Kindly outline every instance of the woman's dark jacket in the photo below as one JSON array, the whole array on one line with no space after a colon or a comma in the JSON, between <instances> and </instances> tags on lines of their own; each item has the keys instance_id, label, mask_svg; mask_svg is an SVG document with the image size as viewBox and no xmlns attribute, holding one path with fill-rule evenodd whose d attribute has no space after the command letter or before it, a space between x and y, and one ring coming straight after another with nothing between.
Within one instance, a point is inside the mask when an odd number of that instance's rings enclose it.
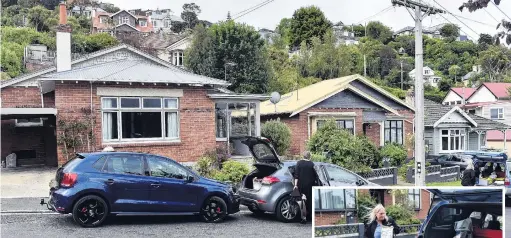
<instances>
[{"instance_id":1,"label":"woman's dark jacket","mask_svg":"<svg viewBox=\"0 0 511 238\"><path fill-rule=\"evenodd\" d=\"M378 225L377 221L375 219L373 222L369 224L365 224L365 238L374 238L374 234ZM393 226L393 234L394 236L400 233L400 229L399 227L391 217L389 217L388 220L384 220L382 223L382 225L387 226Z\"/></svg>"},{"instance_id":2,"label":"woman's dark jacket","mask_svg":"<svg viewBox=\"0 0 511 238\"><path fill-rule=\"evenodd\" d=\"M461 182L462 186L474 186L476 182L476 180L475 171L471 169L467 169L463 171L463 175L462 180Z\"/></svg>"}]
</instances>

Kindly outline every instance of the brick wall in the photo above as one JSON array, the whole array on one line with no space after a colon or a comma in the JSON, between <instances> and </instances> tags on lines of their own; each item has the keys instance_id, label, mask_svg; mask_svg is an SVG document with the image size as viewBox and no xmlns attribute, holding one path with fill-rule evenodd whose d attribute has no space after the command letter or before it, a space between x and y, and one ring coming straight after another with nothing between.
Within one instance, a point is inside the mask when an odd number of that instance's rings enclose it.
<instances>
[{"instance_id":1,"label":"brick wall","mask_svg":"<svg viewBox=\"0 0 511 238\"><path fill-rule=\"evenodd\" d=\"M1 107L4 108L24 107L37 108L41 108L41 102L40 89L36 87L7 87L0 90L1 96Z\"/></svg>"},{"instance_id":2,"label":"brick wall","mask_svg":"<svg viewBox=\"0 0 511 238\"><path fill-rule=\"evenodd\" d=\"M315 224L313 225L318 226L331 225L338 224L340 220L342 220L344 224L346 221L345 212L316 212L315 215L314 220ZM355 216L354 222L356 223L357 222L357 218Z\"/></svg>"},{"instance_id":3,"label":"brick wall","mask_svg":"<svg viewBox=\"0 0 511 238\"><path fill-rule=\"evenodd\" d=\"M308 135L309 131L308 130L308 112L356 112L355 121L355 133L358 135L364 135L363 109L329 109L312 107L290 118L288 114L274 115L261 117L261 122L279 118L289 126L291 130L292 142L288 154L293 155L298 155L305 151L307 147ZM414 115L411 110L400 110L399 113L406 118L404 122L404 132L405 130L404 141L408 153L409 158L413 156L413 145L408 144L407 141L408 136L413 133L413 125ZM378 148L380 145L380 125L377 123L371 123L371 128L366 127L366 135Z\"/></svg>"},{"instance_id":4,"label":"brick wall","mask_svg":"<svg viewBox=\"0 0 511 238\"><path fill-rule=\"evenodd\" d=\"M179 99L180 141L175 143L165 142L143 143L114 143L102 144L101 121L100 97L96 95L97 88L106 86L124 88L128 87L135 88L140 86L93 84L93 109L97 125L94 131L96 139L96 151L108 146L112 146L119 151L146 152L169 157L178 161L195 161L208 150L214 149L216 145L214 101L209 98L204 88L182 87L183 91L183 97ZM90 108L90 85L87 83L81 83L57 82L55 93L55 104L59 114L59 118L83 118L81 111L82 108ZM59 145L58 153L59 163L66 161ZM152 88L169 88L162 86L149 86ZM57 128L57 132L62 131ZM82 148L85 150L89 148Z\"/></svg>"},{"instance_id":5,"label":"brick wall","mask_svg":"<svg viewBox=\"0 0 511 238\"><path fill-rule=\"evenodd\" d=\"M431 197L429 192L426 190L421 190L421 208L420 210L416 212L416 217L419 219L424 219L427 217L431 202L430 201Z\"/></svg>"}]
</instances>

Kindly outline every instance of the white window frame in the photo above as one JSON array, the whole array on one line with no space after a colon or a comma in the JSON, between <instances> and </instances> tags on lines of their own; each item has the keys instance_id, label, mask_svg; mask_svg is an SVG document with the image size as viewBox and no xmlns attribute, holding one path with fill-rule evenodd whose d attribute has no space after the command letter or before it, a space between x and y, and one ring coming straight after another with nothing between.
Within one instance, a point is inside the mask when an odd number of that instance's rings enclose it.
<instances>
[{"instance_id":1,"label":"white window frame","mask_svg":"<svg viewBox=\"0 0 511 238\"><path fill-rule=\"evenodd\" d=\"M179 51L174 51L172 52L173 64L177 66L183 66L184 62L184 53L185 52L177 50ZM179 65L179 60L181 57L181 62Z\"/></svg>"},{"instance_id":2,"label":"white window frame","mask_svg":"<svg viewBox=\"0 0 511 238\"><path fill-rule=\"evenodd\" d=\"M164 28L171 28L171 20L169 19L165 19L163 20L164 22L163 24Z\"/></svg>"},{"instance_id":3,"label":"white window frame","mask_svg":"<svg viewBox=\"0 0 511 238\"><path fill-rule=\"evenodd\" d=\"M397 138L397 129L401 129L402 133L401 134L401 141L400 145L404 145L405 143L405 121L403 120L387 120L383 123L383 130L384 136L383 134L384 142L387 143L387 142L394 143L399 144L399 143L391 141L392 135L391 136L392 128L392 121L396 121L396 128L395 126L396 132L396 140ZM388 128L389 132L389 136L390 136L389 140L387 140L385 132L387 130L385 122L389 121L390 127ZM397 125L397 121L401 121L401 128L398 128Z\"/></svg>"},{"instance_id":4,"label":"white window frame","mask_svg":"<svg viewBox=\"0 0 511 238\"><path fill-rule=\"evenodd\" d=\"M346 121L352 121L353 125L353 131L352 135L356 135L356 128L355 119L353 118L344 118L338 117L340 118L334 117L319 117L315 118L316 129L315 132L319 131L318 122L323 121L323 123L327 122L329 120L334 120L336 124L337 125L338 125L338 121L344 121L344 124L346 124ZM340 128L338 129L342 129L346 130L350 128Z\"/></svg>"},{"instance_id":5,"label":"white window frame","mask_svg":"<svg viewBox=\"0 0 511 238\"><path fill-rule=\"evenodd\" d=\"M153 27L159 27L158 24L159 21L157 20L153 20Z\"/></svg>"},{"instance_id":6,"label":"white window frame","mask_svg":"<svg viewBox=\"0 0 511 238\"><path fill-rule=\"evenodd\" d=\"M140 26L143 27L147 27L147 20L140 20L139 23ZM142 24L143 23L145 24Z\"/></svg>"},{"instance_id":7,"label":"white window frame","mask_svg":"<svg viewBox=\"0 0 511 238\"><path fill-rule=\"evenodd\" d=\"M413 190L413 193L410 193L409 188L407 191L407 200L409 200L409 196L412 195L414 196L414 200L415 200L415 196L418 195L414 192L417 190L418 190L419 207L415 207L415 202L413 201L408 201L413 203L412 206L414 210L418 210L422 209L422 190L420 189L410 189Z\"/></svg>"},{"instance_id":8,"label":"white window frame","mask_svg":"<svg viewBox=\"0 0 511 238\"><path fill-rule=\"evenodd\" d=\"M502 107L492 107L489 112L490 114L490 119L493 120L503 120L504 118L504 108ZM498 110L497 113L497 118L492 118L492 110Z\"/></svg>"},{"instance_id":9,"label":"white window frame","mask_svg":"<svg viewBox=\"0 0 511 238\"><path fill-rule=\"evenodd\" d=\"M123 17L121 17L121 24L129 24L130 23L129 18L130 17L125 16Z\"/></svg>"},{"instance_id":10,"label":"white window frame","mask_svg":"<svg viewBox=\"0 0 511 238\"><path fill-rule=\"evenodd\" d=\"M101 127L102 131L104 130L103 119L105 113L117 113L117 139L105 139L101 134L102 141L105 143L141 142L176 141L180 141L180 116L179 107L180 105L179 98L171 97L101 97ZM161 137L149 138L123 138L122 131L122 112L161 112ZM166 112L175 112L177 116L177 137L167 137L166 132L167 127L166 122ZM139 107L135 108L121 108L121 99L124 98L138 98L139 102ZM143 103L144 99L160 99L161 104L161 108L144 108ZM117 108L103 108L103 99L111 99L113 98L117 99ZM165 107L165 99L176 100L176 108L171 108Z\"/></svg>"},{"instance_id":11,"label":"white window frame","mask_svg":"<svg viewBox=\"0 0 511 238\"><path fill-rule=\"evenodd\" d=\"M19 121L17 118L15 121L15 127L39 127L43 126L43 122L42 118L38 118L39 120L39 122L19 122Z\"/></svg>"},{"instance_id":12,"label":"white window frame","mask_svg":"<svg viewBox=\"0 0 511 238\"><path fill-rule=\"evenodd\" d=\"M465 128L457 128L455 129L441 129L440 132L440 151L445 152L454 152L465 151L467 146L466 141L467 143L467 137L468 135ZM460 134L456 136L460 138L460 143L459 145L461 149L459 150L454 150L451 148L451 139L457 135L452 135L450 132L454 130L456 131L460 130ZM444 136L448 138L448 149L446 150L443 149L443 140ZM443 135L443 131L448 131L448 135ZM463 140L461 140L462 135L463 136Z\"/></svg>"},{"instance_id":13,"label":"white window frame","mask_svg":"<svg viewBox=\"0 0 511 238\"><path fill-rule=\"evenodd\" d=\"M104 24L105 22L105 20L103 19L108 18L104 16L100 16L99 19L101 24Z\"/></svg>"},{"instance_id":14,"label":"white window frame","mask_svg":"<svg viewBox=\"0 0 511 238\"><path fill-rule=\"evenodd\" d=\"M229 135L229 137L233 136L231 133L231 127L232 119L230 115L228 115L229 105L232 104L248 104L248 110L254 110L254 123L252 124L250 120L252 118L249 118L249 125L248 132L249 130L248 136L258 136L258 132L257 119L257 107L258 107L257 103L253 102L245 102L223 101L216 101L215 104L215 133L216 141L227 141L228 136L226 135ZM218 133L217 116L216 114L217 104L225 104L225 107L219 109L223 110L226 116L224 123L225 129L225 133L226 133L224 137L218 137ZM252 103L254 107L252 109ZM254 133L252 133L252 130L254 130Z\"/></svg>"}]
</instances>

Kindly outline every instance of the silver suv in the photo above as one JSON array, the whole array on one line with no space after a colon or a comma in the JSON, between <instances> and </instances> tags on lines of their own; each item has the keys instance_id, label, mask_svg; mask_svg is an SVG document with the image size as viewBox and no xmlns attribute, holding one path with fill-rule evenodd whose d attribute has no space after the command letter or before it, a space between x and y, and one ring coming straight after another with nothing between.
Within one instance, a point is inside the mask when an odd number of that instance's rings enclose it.
<instances>
[{"instance_id":1,"label":"silver suv","mask_svg":"<svg viewBox=\"0 0 511 238\"><path fill-rule=\"evenodd\" d=\"M257 214L261 214L266 212L275 214L280 221L287 222L294 221L299 218L299 208L297 204L291 200L290 194L293 189L293 172L297 161L281 161L275 150L268 139L260 137L243 137L239 138L243 144L247 145L251 153L255 160L254 166L256 169L244 177L238 192L241 199L241 204L247 206L250 211ZM379 186L350 171L333 164L315 162L315 166L319 180L315 182L317 186Z\"/></svg>"}]
</instances>

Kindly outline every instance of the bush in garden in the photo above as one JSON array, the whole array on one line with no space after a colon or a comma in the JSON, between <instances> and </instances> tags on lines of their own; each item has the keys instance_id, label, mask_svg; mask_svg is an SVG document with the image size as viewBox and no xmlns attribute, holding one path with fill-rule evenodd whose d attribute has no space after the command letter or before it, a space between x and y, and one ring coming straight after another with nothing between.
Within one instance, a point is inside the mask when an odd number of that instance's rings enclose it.
<instances>
[{"instance_id":1,"label":"bush in garden","mask_svg":"<svg viewBox=\"0 0 511 238\"><path fill-rule=\"evenodd\" d=\"M414 215L413 209L411 209L408 205L404 204L395 204L397 205L393 205L386 207L386 211L387 215L388 216L394 219L398 225L402 225L419 224L421 223L419 219L415 218Z\"/></svg>"},{"instance_id":2,"label":"bush in garden","mask_svg":"<svg viewBox=\"0 0 511 238\"><path fill-rule=\"evenodd\" d=\"M404 161L406 160L407 154L407 153L403 146L400 145L395 143L389 143L387 144L381 148L380 153L381 157L384 158L389 158L392 166L401 166Z\"/></svg>"},{"instance_id":3,"label":"bush in garden","mask_svg":"<svg viewBox=\"0 0 511 238\"><path fill-rule=\"evenodd\" d=\"M329 163L330 161L330 160L326 158L327 157L322 154L318 154L315 153L311 154L311 161L316 162L324 162Z\"/></svg>"},{"instance_id":4,"label":"bush in garden","mask_svg":"<svg viewBox=\"0 0 511 238\"><path fill-rule=\"evenodd\" d=\"M355 172L369 172L371 168L378 167L380 160L379 153L376 146L366 137L354 136L348 131L338 129L335 122L333 120L329 120L322 125L317 132L313 134L308 144L308 149L314 154L321 154L326 151L330 151L330 156L328 159L333 163Z\"/></svg>"},{"instance_id":5,"label":"bush in garden","mask_svg":"<svg viewBox=\"0 0 511 238\"><path fill-rule=\"evenodd\" d=\"M291 131L289 127L283 122L278 119L276 120L272 120L265 122L262 126L261 131L261 135L269 139L273 144L276 150L279 155L285 155L291 144Z\"/></svg>"},{"instance_id":6,"label":"bush in garden","mask_svg":"<svg viewBox=\"0 0 511 238\"><path fill-rule=\"evenodd\" d=\"M195 165L195 169L201 176L206 177L211 177L211 176L214 172L215 171L214 166L215 161L213 157L207 156L201 156Z\"/></svg>"},{"instance_id":7,"label":"bush in garden","mask_svg":"<svg viewBox=\"0 0 511 238\"><path fill-rule=\"evenodd\" d=\"M244 175L248 174L249 172L249 167L244 163L238 161L232 160L230 160L223 163L222 168L221 170L215 172L212 176L213 179L226 182L228 181L233 183L236 184L240 183Z\"/></svg>"},{"instance_id":8,"label":"bush in garden","mask_svg":"<svg viewBox=\"0 0 511 238\"><path fill-rule=\"evenodd\" d=\"M367 214L376 206L376 202L374 198L372 197L367 193L360 193L359 191L357 198L357 213L358 219L359 221L363 221L366 219L368 219Z\"/></svg>"}]
</instances>

